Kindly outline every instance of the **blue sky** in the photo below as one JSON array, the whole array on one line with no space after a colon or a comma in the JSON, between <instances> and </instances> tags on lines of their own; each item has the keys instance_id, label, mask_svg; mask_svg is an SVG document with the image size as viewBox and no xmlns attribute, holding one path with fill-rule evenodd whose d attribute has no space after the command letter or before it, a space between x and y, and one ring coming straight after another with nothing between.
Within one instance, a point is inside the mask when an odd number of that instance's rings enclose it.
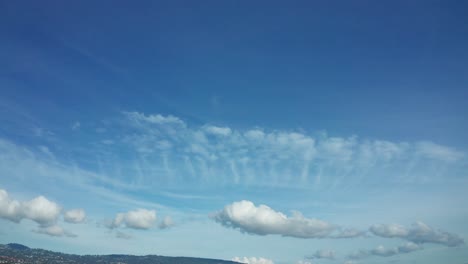
<instances>
[{"instance_id":1,"label":"blue sky","mask_svg":"<svg viewBox=\"0 0 468 264\"><path fill-rule=\"evenodd\" d=\"M467 153L468 44L466 4L461 1L339 1L326 3L263 1L169 1L165 2L81 1L76 3L23 1L0 3L0 243L17 242L36 247L73 253L116 253L178 255L232 259L251 264L264 263L464 263L468 257L465 240L468 236L466 198L468 160Z\"/></svg>"}]
</instances>

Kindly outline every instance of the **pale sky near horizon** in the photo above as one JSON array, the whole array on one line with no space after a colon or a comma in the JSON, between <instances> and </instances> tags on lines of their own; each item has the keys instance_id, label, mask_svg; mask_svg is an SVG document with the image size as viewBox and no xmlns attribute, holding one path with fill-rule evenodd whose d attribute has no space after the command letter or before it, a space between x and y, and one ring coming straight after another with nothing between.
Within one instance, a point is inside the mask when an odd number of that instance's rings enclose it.
<instances>
[{"instance_id":1,"label":"pale sky near horizon","mask_svg":"<svg viewBox=\"0 0 468 264\"><path fill-rule=\"evenodd\" d=\"M14 242L45 249L78 254L150 254L230 259L250 264L383 263L465 263L468 259L467 240L468 139L467 135L468 61L468 5L462 1L197 1L77 1L0 1L0 243Z\"/></svg>"}]
</instances>

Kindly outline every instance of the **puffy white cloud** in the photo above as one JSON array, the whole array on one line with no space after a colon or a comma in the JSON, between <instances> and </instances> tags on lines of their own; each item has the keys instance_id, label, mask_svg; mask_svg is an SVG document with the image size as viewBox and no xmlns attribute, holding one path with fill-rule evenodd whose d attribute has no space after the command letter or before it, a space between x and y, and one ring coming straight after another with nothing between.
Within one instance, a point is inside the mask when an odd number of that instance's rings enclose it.
<instances>
[{"instance_id":1,"label":"puffy white cloud","mask_svg":"<svg viewBox=\"0 0 468 264\"><path fill-rule=\"evenodd\" d=\"M46 226L55 223L57 219L60 214L61 210L60 206L42 196L40 196L28 201L23 203L23 212L25 217L34 221L44 226Z\"/></svg>"},{"instance_id":2,"label":"puffy white cloud","mask_svg":"<svg viewBox=\"0 0 468 264\"><path fill-rule=\"evenodd\" d=\"M248 264L274 264L274 262L272 260L260 257L259 258L255 257L235 257L231 260L233 261Z\"/></svg>"},{"instance_id":3,"label":"puffy white cloud","mask_svg":"<svg viewBox=\"0 0 468 264\"><path fill-rule=\"evenodd\" d=\"M412 242L420 244L425 243L431 243L442 244L450 247L457 246L464 244L464 240L456 234L449 233L444 231L436 230L426 224L422 222L416 222L409 228L404 227L400 225L392 224L387 224L375 225L371 226L370 230L374 235L384 237L396 237L405 239Z\"/></svg>"},{"instance_id":4,"label":"puffy white cloud","mask_svg":"<svg viewBox=\"0 0 468 264\"><path fill-rule=\"evenodd\" d=\"M334 259L335 257L335 252L331 250L317 250L314 254L308 257L308 258L313 259Z\"/></svg>"},{"instance_id":5,"label":"puffy white cloud","mask_svg":"<svg viewBox=\"0 0 468 264\"><path fill-rule=\"evenodd\" d=\"M142 209L141 208L135 210L117 214L113 221L107 226L110 228L117 228L123 225L129 228L138 229L148 229L152 227L156 221L156 211L152 210Z\"/></svg>"},{"instance_id":6,"label":"puffy white cloud","mask_svg":"<svg viewBox=\"0 0 468 264\"><path fill-rule=\"evenodd\" d=\"M57 225L51 225L53 226L43 227L38 228L40 229L32 230L35 232L41 234L49 235L50 236L61 237L65 236L70 237L76 237L76 235L65 230L61 227Z\"/></svg>"},{"instance_id":7,"label":"puffy white cloud","mask_svg":"<svg viewBox=\"0 0 468 264\"><path fill-rule=\"evenodd\" d=\"M22 202L15 200L10 199L8 193L4 190L0 190L0 217L14 222L19 222L23 219L29 219L36 222L42 226L48 226L53 225L56 221L61 212L60 206L54 202L50 201L43 196L39 196L29 201Z\"/></svg>"},{"instance_id":8,"label":"puffy white cloud","mask_svg":"<svg viewBox=\"0 0 468 264\"><path fill-rule=\"evenodd\" d=\"M296 264L312 264L312 262L305 260L299 260L299 262L298 260Z\"/></svg>"},{"instance_id":9,"label":"puffy white cloud","mask_svg":"<svg viewBox=\"0 0 468 264\"><path fill-rule=\"evenodd\" d=\"M73 210L66 211L64 214L64 219L66 222L73 223L80 223L84 222L86 218L86 214L84 210L85 209L71 209Z\"/></svg>"},{"instance_id":10,"label":"puffy white cloud","mask_svg":"<svg viewBox=\"0 0 468 264\"><path fill-rule=\"evenodd\" d=\"M18 222L23 218L24 218L22 207L20 202L15 200L10 199L8 194L5 190L1 189L0 190L0 217L14 222Z\"/></svg>"},{"instance_id":11,"label":"puffy white cloud","mask_svg":"<svg viewBox=\"0 0 468 264\"><path fill-rule=\"evenodd\" d=\"M242 200L225 206L224 209L213 215L214 220L225 226L234 228L247 233L261 235L276 234L284 236L303 238L322 238L327 236L334 231L335 227L329 223L320 220L307 218L296 212L290 217L280 212L275 211L266 205L255 206L251 201Z\"/></svg>"}]
</instances>

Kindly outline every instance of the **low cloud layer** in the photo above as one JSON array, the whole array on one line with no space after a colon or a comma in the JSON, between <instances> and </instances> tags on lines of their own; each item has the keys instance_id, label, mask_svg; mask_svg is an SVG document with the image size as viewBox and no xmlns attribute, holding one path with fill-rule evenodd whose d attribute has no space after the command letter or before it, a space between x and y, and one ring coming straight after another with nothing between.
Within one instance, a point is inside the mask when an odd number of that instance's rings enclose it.
<instances>
[{"instance_id":1,"label":"low cloud layer","mask_svg":"<svg viewBox=\"0 0 468 264\"><path fill-rule=\"evenodd\" d=\"M373 249L369 250L361 250L357 252L353 253L348 256L348 258L355 260L366 258L371 256L388 257L400 254L406 254L415 251L423 249L421 246L415 243L411 242L407 242L407 243L401 245L397 247L393 247L389 248L380 245Z\"/></svg>"},{"instance_id":2,"label":"low cloud layer","mask_svg":"<svg viewBox=\"0 0 468 264\"><path fill-rule=\"evenodd\" d=\"M236 257L231 260L233 261L241 263L250 264L274 264L274 262L272 260L260 257L259 258L255 257Z\"/></svg>"},{"instance_id":3,"label":"low cloud layer","mask_svg":"<svg viewBox=\"0 0 468 264\"><path fill-rule=\"evenodd\" d=\"M65 230L61 227L57 225L52 225L54 226L42 227L41 227L33 231L40 234L43 234L51 236L60 237L66 236L67 237L76 237L76 235L70 232Z\"/></svg>"},{"instance_id":4,"label":"low cloud layer","mask_svg":"<svg viewBox=\"0 0 468 264\"><path fill-rule=\"evenodd\" d=\"M425 243L431 243L442 244L451 247L463 245L465 240L456 234L434 229L428 225L422 222L415 222L412 226L408 228L400 225L394 224L386 224L374 225L369 229L371 233L377 236L389 238L393 238L393 237L405 239L412 242L420 244Z\"/></svg>"},{"instance_id":5,"label":"low cloud layer","mask_svg":"<svg viewBox=\"0 0 468 264\"><path fill-rule=\"evenodd\" d=\"M113 221L107 226L110 228L117 228L123 226L134 229L148 229L154 226L156 219L156 210L138 209L135 210L126 212L127 213L121 213L117 214Z\"/></svg>"},{"instance_id":6,"label":"low cloud layer","mask_svg":"<svg viewBox=\"0 0 468 264\"><path fill-rule=\"evenodd\" d=\"M310 218L306 218L298 212L289 217L282 213L276 211L265 205L256 206L250 201L242 200L244 201L235 202L224 207L225 208L212 216L216 222L220 223L225 226L237 229L243 232L252 234L263 235L276 234L284 236L303 238L321 238L326 237L332 233L335 229L333 225L324 221Z\"/></svg>"}]
</instances>

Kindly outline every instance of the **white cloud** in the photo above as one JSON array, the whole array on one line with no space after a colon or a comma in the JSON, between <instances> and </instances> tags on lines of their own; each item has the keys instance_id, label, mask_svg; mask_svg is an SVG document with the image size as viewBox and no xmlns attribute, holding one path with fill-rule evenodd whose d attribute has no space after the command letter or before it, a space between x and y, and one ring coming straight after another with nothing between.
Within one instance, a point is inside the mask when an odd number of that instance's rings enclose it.
<instances>
[{"instance_id":1,"label":"white cloud","mask_svg":"<svg viewBox=\"0 0 468 264\"><path fill-rule=\"evenodd\" d=\"M371 226L370 230L374 235L382 237L396 237L405 239L412 242L420 244L425 243L431 243L442 244L451 247L458 246L464 244L464 240L456 234L449 233L444 231L436 230L426 224L422 222L415 222L411 227L407 228L400 225L392 224L387 224L375 225Z\"/></svg>"},{"instance_id":2,"label":"white cloud","mask_svg":"<svg viewBox=\"0 0 468 264\"><path fill-rule=\"evenodd\" d=\"M120 227L124 224L127 228L140 229L148 229L152 227L156 221L156 210L138 209L135 210L126 212L127 213L121 213L117 214L113 221L108 225L111 228L116 228Z\"/></svg>"},{"instance_id":3,"label":"white cloud","mask_svg":"<svg viewBox=\"0 0 468 264\"><path fill-rule=\"evenodd\" d=\"M73 131L74 130L78 130L79 129L81 125L80 122L77 121L73 123L71 127Z\"/></svg>"},{"instance_id":4,"label":"white cloud","mask_svg":"<svg viewBox=\"0 0 468 264\"><path fill-rule=\"evenodd\" d=\"M397 247L388 248L381 245L380 245L373 249L369 250L361 250L348 255L348 258L356 260L366 258L371 256L388 257L401 254L406 254L415 251L424 249L422 247L422 246L412 242L408 242L404 244Z\"/></svg>"},{"instance_id":5,"label":"white cloud","mask_svg":"<svg viewBox=\"0 0 468 264\"><path fill-rule=\"evenodd\" d=\"M276 211L265 205L255 206L252 202L244 200L224 206L223 210L218 212L212 216L214 220L225 226L234 228L247 233L261 235L277 234L284 236L303 238L322 238L327 236L334 231L335 227L328 223L321 220L306 218L296 211L290 218L281 212Z\"/></svg>"},{"instance_id":6,"label":"white cloud","mask_svg":"<svg viewBox=\"0 0 468 264\"><path fill-rule=\"evenodd\" d=\"M392 237L404 237L408 235L408 230L404 226L396 224L381 224L379 225L374 225L370 227L370 231L375 235L383 237L391 238Z\"/></svg>"},{"instance_id":7,"label":"white cloud","mask_svg":"<svg viewBox=\"0 0 468 264\"><path fill-rule=\"evenodd\" d=\"M325 134L313 134L300 131L268 130L261 128L254 128L243 130L235 129L231 127L210 125L190 126L175 116L147 115L137 112L125 112L124 126L118 128L131 133L123 133L123 137L116 139L113 147L118 148L122 146L130 147L138 156L128 162L150 172L165 171L164 176L160 176L160 184L172 182L176 179L187 181L183 175L191 175L190 181L194 184L201 183L205 185L216 184L238 184L280 186L319 186L327 187L348 186L373 181L378 174L380 184L395 182L438 179L443 175L453 175L462 168L464 153L454 149L432 143L393 142L382 140L365 140L356 136L346 137L330 137ZM439 166L441 171L449 171L452 173L438 173L428 169L428 162ZM151 181L152 175L144 175L143 180ZM152 163L141 162L140 155Z\"/></svg>"},{"instance_id":8,"label":"white cloud","mask_svg":"<svg viewBox=\"0 0 468 264\"><path fill-rule=\"evenodd\" d=\"M396 248L385 248L384 246L380 245L373 249L369 252L373 255L388 257L386 256L392 256L398 254L398 249Z\"/></svg>"},{"instance_id":9,"label":"white cloud","mask_svg":"<svg viewBox=\"0 0 468 264\"><path fill-rule=\"evenodd\" d=\"M33 230L34 232L51 236L60 237L66 236L67 237L76 237L76 235L65 230L61 227L57 225L51 225L53 226L43 227L38 228L40 229Z\"/></svg>"},{"instance_id":10,"label":"white cloud","mask_svg":"<svg viewBox=\"0 0 468 264\"><path fill-rule=\"evenodd\" d=\"M231 260L233 261L248 264L274 264L274 262L272 260L260 257L259 258L255 257L235 257Z\"/></svg>"},{"instance_id":11,"label":"white cloud","mask_svg":"<svg viewBox=\"0 0 468 264\"><path fill-rule=\"evenodd\" d=\"M335 257L335 252L331 250L317 250L314 254L308 257L308 258L313 259L334 259Z\"/></svg>"},{"instance_id":12,"label":"white cloud","mask_svg":"<svg viewBox=\"0 0 468 264\"><path fill-rule=\"evenodd\" d=\"M73 210L66 211L64 214L64 219L66 222L73 223L82 223L84 222L86 218L86 214L84 210L85 209L71 209Z\"/></svg>"},{"instance_id":13,"label":"white cloud","mask_svg":"<svg viewBox=\"0 0 468 264\"><path fill-rule=\"evenodd\" d=\"M161 229L166 229L171 227L174 226L174 222L170 216L166 216L159 224L158 227Z\"/></svg>"},{"instance_id":14,"label":"white cloud","mask_svg":"<svg viewBox=\"0 0 468 264\"><path fill-rule=\"evenodd\" d=\"M418 153L425 157L436 160L441 160L449 162L454 162L459 160L463 158L464 157L464 153L449 147L444 146L440 145L430 142L421 142L415 145Z\"/></svg>"},{"instance_id":15,"label":"white cloud","mask_svg":"<svg viewBox=\"0 0 468 264\"><path fill-rule=\"evenodd\" d=\"M148 115L143 114L145 113L133 112L123 112L127 117L129 119L139 123L147 123L163 125L166 124L174 124L178 125L185 126L185 122L180 119L177 117L170 115L164 116L160 114Z\"/></svg>"},{"instance_id":16,"label":"white cloud","mask_svg":"<svg viewBox=\"0 0 468 264\"><path fill-rule=\"evenodd\" d=\"M221 127L209 125L207 126L205 126L204 129L207 133L220 136L228 136L230 135L232 131L231 130L229 127Z\"/></svg>"},{"instance_id":17,"label":"white cloud","mask_svg":"<svg viewBox=\"0 0 468 264\"><path fill-rule=\"evenodd\" d=\"M39 196L29 201L22 202L15 200L10 199L8 193L4 190L0 189L0 217L14 222L19 222L23 219L29 219L36 222L42 226L48 226L53 225L56 221L61 212L61 209L59 205L49 200L42 196Z\"/></svg>"},{"instance_id":18,"label":"white cloud","mask_svg":"<svg viewBox=\"0 0 468 264\"><path fill-rule=\"evenodd\" d=\"M336 234L331 237L335 238L353 238L363 236L367 233L353 228L346 228L348 229L343 229L341 230Z\"/></svg>"}]
</instances>

